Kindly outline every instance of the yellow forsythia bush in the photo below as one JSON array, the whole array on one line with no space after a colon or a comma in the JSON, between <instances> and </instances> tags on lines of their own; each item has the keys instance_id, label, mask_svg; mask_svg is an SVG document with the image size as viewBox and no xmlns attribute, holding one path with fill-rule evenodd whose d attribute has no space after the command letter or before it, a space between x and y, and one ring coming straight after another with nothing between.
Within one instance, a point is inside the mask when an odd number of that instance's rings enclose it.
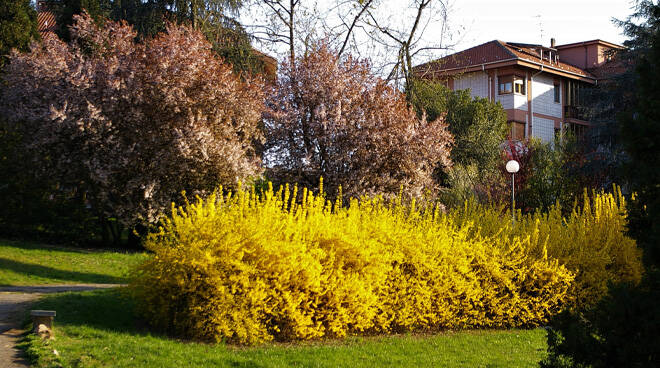
<instances>
[{"instance_id":1,"label":"yellow forsythia bush","mask_svg":"<svg viewBox=\"0 0 660 368\"><path fill-rule=\"evenodd\" d=\"M533 214L523 215L516 213L516 223L513 227L510 220L510 212L504 217L502 207L481 205L472 201L466 202L463 208L450 211L447 216L459 227L469 225L473 236L488 238L489 243L500 246L517 242L526 238L529 242L528 249L533 257L546 257L556 259L576 276L569 293L572 299L568 307L581 307L593 305L607 293L608 283L630 282L635 284L641 280L643 269L640 250L633 239L625 235L627 220L626 201L618 186L613 186L613 193L593 192L589 195L585 190L581 206L575 204L569 216L562 216L562 209L559 203L550 208L548 212L537 212Z\"/></svg>"},{"instance_id":2,"label":"yellow forsythia bush","mask_svg":"<svg viewBox=\"0 0 660 368\"><path fill-rule=\"evenodd\" d=\"M147 238L146 246L154 256L138 268L129 289L148 321L180 336L211 341L226 341L249 344L272 340L308 339L359 332L384 332L449 328L534 326L543 324L572 300L569 290L573 288L574 274L557 259L545 255L551 251L542 246L543 226L537 225L539 235L506 237L499 232L486 236L470 222L442 214L438 209L402 205L400 199L388 201L381 198L352 200L348 207L326 201L323 195L316 196L304 189L301 203L296 203L297 189L283 188L275 193L271 187L263 193L241 190L234 193L214 195L176 209L158 231Z\"/></svg>"}]
</instances>

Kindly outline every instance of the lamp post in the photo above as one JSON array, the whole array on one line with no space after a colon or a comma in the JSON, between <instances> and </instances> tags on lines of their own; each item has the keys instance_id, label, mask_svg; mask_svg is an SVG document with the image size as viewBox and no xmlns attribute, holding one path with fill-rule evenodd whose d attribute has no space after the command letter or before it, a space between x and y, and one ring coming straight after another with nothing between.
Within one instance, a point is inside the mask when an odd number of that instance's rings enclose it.
<instances>
[{"instance_id":1,"label":"lamp post","mask_svg":"<svg viewBox=\"0 0 660 368\"><path fill-rule=\"evenodd\" d=\"M514 208L515 200L515 173L519 172L520 166L518 162L514 160L511 160L506 163L506 171L512 174L512 185L511 198L512 205L511 209L512 215L512 225L515 225L515 206Z\"/></svg>"}]
</instances>

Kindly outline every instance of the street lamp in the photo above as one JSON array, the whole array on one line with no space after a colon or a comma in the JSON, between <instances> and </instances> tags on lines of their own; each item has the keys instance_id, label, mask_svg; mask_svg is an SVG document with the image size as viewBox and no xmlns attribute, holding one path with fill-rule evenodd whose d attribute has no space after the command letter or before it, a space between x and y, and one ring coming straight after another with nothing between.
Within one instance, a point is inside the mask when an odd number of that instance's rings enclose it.
<instances>
[{"instance_id":1,"label":"street lamp","mask_svg":"<svg viewBox=\"0 0 660 368\"><path fill-rule=\"evenodd\" d=\"M512 215L512 225L515 225L515 209L514 205L515 197L515 173L519 172L520 166L518 162L514 160L511 160L506 163L506 171L512 174L512 189L511 193L512 203L511 211Z\"/></svg>"}]
</instances>

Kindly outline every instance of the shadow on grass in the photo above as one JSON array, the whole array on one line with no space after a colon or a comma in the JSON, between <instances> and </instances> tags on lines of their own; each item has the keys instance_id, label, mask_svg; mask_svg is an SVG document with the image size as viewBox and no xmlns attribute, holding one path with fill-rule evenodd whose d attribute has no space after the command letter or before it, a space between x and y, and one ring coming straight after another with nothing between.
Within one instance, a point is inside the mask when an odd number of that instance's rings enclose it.
<instances>
[{"instance_id":1,"label":"shadow on grass","mask_svg":"<svg viewBox=\"0 0 660 368\"><path fill-rule=\"evenodd\" d=\"M143 326L138 326L134 313L134 303L122 294L120 289L109 289L81 292L71 292L48 295L34 304L33 309L55 310L58 314L55 318L55 325L61 325L86 326L109 331L136 334L142 334L146 332Z\"/></svg>"},{"instance_id":2,"label":"shadow on grass","mask_svg":"<svg viewBox=\"0 0 660 368\"><path fill-rule=\"evenodd\" d=\"M139 249L103 246L99 246L92 243L88 244L81 244L76 246L64 244L54 244L44 243L32 240L24 240L4 237L0 237L0 247L15 248L25 250L46 250L51 251L84 254L92 254L106 252L111 252L128 254L144 252L144 249Z\"/></svg>"},{"instance_id":3,"label":"shadow on grass","mask_svg":"<svg viewBox=\"0 0 660 368\"><path fill-rule=\"evenodd\" d=\"M45 266L21 262L1 257L0 258L0 269L4 269L29 276L34 276L65 281L72 281L82 283L107 283L105 284L121 283L125 281L124 279L118 277L100 274L61 270Z\"/></svg>"},{"instance_id":4,"label":"shadow on grass","mask_svg":"<svg viewBox=\"0 0 660 368\"><path fill-rule=\"evenodd\" d=\"M33 309L55 310L57 314L54 323L55 328L78 327L83 327L106 332L137 336L149 335L157 338L170 340L184 344L193 342L172 337L163 332L149 328L135 313L135 303L124 294L125 290L114 288L82 292L77 292L54 294L48 295L33 305ZM261 368L263 365L248 358L237 357L230 353L217 358L218 366L229 367ZM89 338L93 339L97 335L102 335L102 333L87 331L81 336L76 335L75 328L68 331L69 337L79 339ZM166 352L162 358L155 358L155 362L163 361L166 367L171 358ZM148 351L155 346L163 346L146 341L147 347L142 347ZM26 340L21 349L29 350L31 344ZM209 344L206 349L200 349L199 352L206 352L216 346ZM189 366L208 366L196 361ZM25 325L30 324L26 318ZM181 353L173 352L174 355Z\"/></svg>"},{"instance_id":5,"label":"shadow on grass","mask_svg":"<svg viewBox=\"0 0 660 368\"><path fill-rule=\"evenodd\" d=\"M247 368L260 368L265 367L264 365L260 365L254 362L250 361L231 360L227 363L232 367Z\"/></svg>"}]
</instances>

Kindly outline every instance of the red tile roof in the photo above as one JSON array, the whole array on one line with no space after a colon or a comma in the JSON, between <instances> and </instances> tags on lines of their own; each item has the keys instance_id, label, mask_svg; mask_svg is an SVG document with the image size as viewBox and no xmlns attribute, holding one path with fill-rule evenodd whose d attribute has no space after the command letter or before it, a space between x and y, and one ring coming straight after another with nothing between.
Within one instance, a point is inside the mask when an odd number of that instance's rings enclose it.
<instances>
[{"instance_id":1,"label":"red tile roof","mask_svg":"<svg viewBox=\"0 0 660 368\"><path fill-rule=\"evenodd\" d=\"M513 54L503 47L500 41L495 40L453 54L431 62L419 65L414 68L416 73L426 74L440 72L455 69L461 69L473 66L500 61L511 60L515 58Z\"/></svg>"},{"instance_id":2,"label":"red tile roof","mask_svg":"<svg viewBox=\"0 0 660 368\"><path fill-rule=\"evenodd\" d=\"M579 77L594 78L589 72L566 63L559 61L551 61L547 56L541 59L539 50L547 50L557 51L540 45L509 43L497 40L494 40L442 58L431 62L419 65L414 68L416 74L424 76L432 76L439 73L476 67L486 64L509 61L514 62L522 61L544 66L549 73L554 70L571 73Z\"/></svg>"},{"instance_id":3,"label":"red tile roof","mask_svg":"<svg viewBox=\"0 0 660 368\"><path fill-rule=\"evenodd\" d=\"M56 19L54 13L47 11L39 11L38 14L38 30L43 38L48 37L52 34L52 36L57 29Z\"/></svg>"},{"instance_id":4,"label":"red tile roof","mask_svg":"<svg viewBox=\"0 0 660 368\"><path fill-rule=\"evenodd\" d=\"M520 59L549 67L556 68L560 70L586 77L594 77L589 73L582 69L566 63L560 61L552 61L547 58L541 58L540 54L541 50L553 50L539 45L527 45L511 43L503 43L504 46ZM557 53L557 51L555 50L551 52Z\"/></svg>"}]
</instances>

